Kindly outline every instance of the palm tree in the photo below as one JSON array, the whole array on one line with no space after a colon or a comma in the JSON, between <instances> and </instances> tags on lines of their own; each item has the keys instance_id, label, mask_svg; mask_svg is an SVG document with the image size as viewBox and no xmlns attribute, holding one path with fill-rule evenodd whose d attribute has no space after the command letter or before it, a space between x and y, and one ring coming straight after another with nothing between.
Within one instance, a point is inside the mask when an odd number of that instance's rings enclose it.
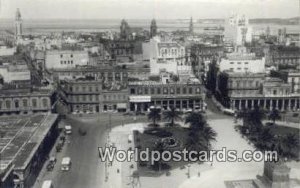
<instances>
[{"instance_id":1,"label":"palm tree","mask_svg":"<svg viewBox=\"0 0 300 188\"><path fill-rule=\"evenodd\" d=\"M274 108L273 108L268 117L269 119L273 121L273 125L274 125L276 120L280 119L280 115L278 110Z\"/></svg>"},{"instance_id":2,"label":"palm tree","mask_svg":"<svg viewBox=\"0 0 300 188\"><path fill-rule=\"evenodd\" d=\"M167 124L172 127L174 126L174 122L182 119L181 116L182 113L174 108L172 108L169 110L164 112L163 115L164 119L168 121L169 122L171 123Z\"/></svg>"},{"instance_id":3,"label":"palm tree","mask_svg":"<svg viewBox=\"0 0 300 188\"><path fill-rule=\"evenodd\" d=\"M201 113L197 112L193 112L189 114L185 119L185 123L190 125L190 129L195 130L203 130L204 127L208 125L207 124L206 120Z\"/></svg>"},{"instance_id":4,"label":"palm tree","mask_svg":"<svg viewBox=\"0 0 300 188\"><path fill-rule=\"evenodd\" d=\"M160 120L161 119L161 115L159 109L153 108L155 109L151 109L150 113L148 115L148 119L152 121L153 122L153 126L157 126L156 122Z\"/></svg>"},{"instance_id":5,"label":"palm tree","mask_svg":"<svg viewBox=\"0 0 300 188\"><path fill-rule=\"evenodd\" d=\"M190 131L189 136L187 139L186 146L187 150L190 151L197 151L208 150L207 145L208 147L206 140L201 136L200 132L194 131Z\"/></svg>"},{"instance_id":6,"label":"palm tree","mask_svg":"<svg viewBox=\"0 0 300 188\"><path fill-rule=\"evenodd\" d=\"M209 126L206 126L200 133L206 142L207 144L207 149L211 149L211 143L212 141L216 141L217 134L213 128Z\"/></svg>"}]
</instances>

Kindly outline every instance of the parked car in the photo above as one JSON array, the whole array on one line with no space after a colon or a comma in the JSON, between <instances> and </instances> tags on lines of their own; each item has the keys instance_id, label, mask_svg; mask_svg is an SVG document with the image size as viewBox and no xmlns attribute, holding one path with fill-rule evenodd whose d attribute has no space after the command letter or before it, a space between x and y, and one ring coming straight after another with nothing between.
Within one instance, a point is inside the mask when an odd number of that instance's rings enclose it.
<instances>
[{"instance_id":1,"label":"parked car","mask_svg":"<svg viewBox=\"0 0 300 188\"><path fill-rule=\"evenodd\" d=\"M52 171L56 163L57 159L53 156L51 158L50 156L49 162L47 166L47 170L50 171Z\"/></svg>"}]
</instances>

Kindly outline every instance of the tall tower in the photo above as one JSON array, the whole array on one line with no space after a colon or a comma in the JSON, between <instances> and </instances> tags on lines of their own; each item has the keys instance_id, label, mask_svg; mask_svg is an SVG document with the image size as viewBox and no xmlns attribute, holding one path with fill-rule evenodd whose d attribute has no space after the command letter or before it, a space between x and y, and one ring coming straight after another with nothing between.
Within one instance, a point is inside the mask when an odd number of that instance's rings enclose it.
<instances>
[{"instance_id":1,"label":"tall tower","mask_svg":"<svg viewBox=\"0 0 300 188\"><path fill-rule=\"evenodd\" d=\"M21 36L22 34L22 21L21 14L19 9L17 9L15 19L15 35L18 40Z\"/></svg>"},{"instance_id":2,"label":"tall tower","mask_svg":"<svg viewBox=\"0 0 300 188\"><path fill-rule=\"evenodd\" d=\"M121 22L120 31L120 38L126 40L129 38L130 32L130 28L126 20L123 19Z\"/></svg>"},{"instance_id":3,"label":"tall tower","mask_svg":"<svg viewBox=\"0 0 300 188\"><path fill-rule=\"evenodd\" d=\"M192 34L193 34L194 30L193 25L193 18L191 16L189 28L189 33Z\"/></svg>"},{"instance_id":4,"label":"tall tower","mask_svg":"<svg viewBox=\"0 0 300 188\"><path fill-rule=\"evenodd\" d=\"M152 38L157 35L157 28L156 21L154 18L151 22L150 31L150 38Z\"/></svg>"}]
</instances>

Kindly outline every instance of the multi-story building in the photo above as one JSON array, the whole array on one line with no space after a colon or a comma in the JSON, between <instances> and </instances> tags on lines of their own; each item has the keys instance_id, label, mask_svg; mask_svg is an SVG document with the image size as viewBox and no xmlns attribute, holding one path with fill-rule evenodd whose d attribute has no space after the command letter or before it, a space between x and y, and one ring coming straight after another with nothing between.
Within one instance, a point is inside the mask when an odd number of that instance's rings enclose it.
<instances>
[{"instance_id":1,"label":"multi-story building","mask_svg":"<svg viewBox=\"0 0 300 188\"><path fill-rule=\"evenodd\" d=\"M3 78L3 80L5 83L22 82L26 82L30 83L31 78L31 74L29 69L28 68L27 64L23 63L2 63L4 64L0 65L0 74Z\"/></svg>"},{"instance_id":2,"label":"multi-story building","mask_svg":"<svg viewBox=\"0 0 300 188\"><path fill-rule=\"evenodd\" d=\"M61 91L63 92L62 96L68 105L70 112L77 113L97 113L109 111L126 111L127 107L128 95L127 88L124 88L117 84L107 85L107 83L101 79L98 79L94 77L88 76L90 77L86 77L74 79L65 79L61 85Z\"/></svg>"},{"instance_id":3,"label":"multi-story building","mask_svg":"<svg viewBox=\"0 0 300 188\"><path fill-rule=\"evenodd\" d=\"M228 19L226 19L224 29L224 37L225 41L229 42L234 44L234 46L243 45L247 42L251 42L252 40L252 28L253 27L249 26L248 19L244 16L237 15L233 15Z\"/></svg>"},{"instance_id":4,"label":"multi-story building","mask_svg":"<svg viewBox=\"0 0 300 188\"><path fill-rule=\"evenodd\" d=\"M64 50L58 51L59 50L55 50L51 51L46 51L45 60L45 68L48 69L54 69L69 68L73 68L77 66L81 66L88 65L89 59L88 52L84 51L73 51L69 50L63 51Z\"/></svg>"},{"instance_id":5,"label":"multi-story building","mask_svg":"<svg viewBox=\"0 0 300 188\"><path fill-rule=\"evenodd\" d=\"M63 84L61 84L61 89L64 93L63 96L67 103L69 107L69 111L74 112L80 113L95 112L100 112L100 96L102 89L102 81L100 78L99 80L94 78L95 77L88 77L84 78L80 78L69 80L68 79L64 80Z\"/></svg>"},{"instance_id":6,"label":"multi-story building","mask_svg":"<svg viewBox=\"0 0 300 188\"><path fill-rule=\"evenodd\" d=\"M167 72L177 74L187 74L191 73L191 64L187 56L186 55L185 47L182 45L178 43L170 41L161 41L161 39L157 37L153 37L149 42L143 43L143 59L147 61L150 61L150 73L154 75L158 75L162 72Z\"/></svg>"},{"instance_id":7,"label":"multi-story building","mask_svg":"<svg viewBox=\"0 0 300 188\"><path fill-rule=\"evenodd\" d=\"M288 46L270 45L266 50L266 55L270 60L270 64L273 65L274 65L280 68L281 67L291 66L295 67L300 66L300 47L292 46Z\"/></svg>"},{"instance_id":8,"label":"multi-story building","mask_svg":"<svg viewBox=\"0 0 300 188\"><path fill-rule=\"evenodd\" d=\"M133 82L129 83L128 92L129 90L129 107L130 111L147 111L151 107L161 108L165 110L174 107L181 110L188 109L203 109L204 105L203 101L205 97L203 87L200 83L196 78L194 81L182 82L169 82L167 83L151 81L147 81Z\"/></svg>"},{"instance_id":9,"label":"multi-story building","mask_svg":"<svg viewBox=\"0 0 300 188\"><path fill-rule=\"evenodd\" d=\"M196 44L191 47L191 55L192 69L195 75L198 76L199 76L204 73L204 74L208 71L208 67L209 65L214 59L217 60L223 57L224 51L224 50L223 46L219 45L210 45L200 44Z\"/></svg>"},{"instance_id":10,"label":"multi-story building","mask_svg":"<svg viewBox=\"0 0 300 188\"><path fill-rule=\"evenodd\" d=\"M29 114L41 112L51 112L52 110L52 104L54 103L53 98L53 94L54 94L52 90L48 88L41 88L37 89L29 88L20 88L12 87L12 85L3 85L1 89L0 90L0 115L3 114Z\"/></svg>"},{"instance_id":11,"label":"multi-story building","mask_svg":"<svg viewBox=\"0 0 300 188\"><path fill-rule=\"evenodd\" d=\"M250 109L259 106L267 110L270 110L274 108L284 111L285 110L296 110L300 108L300 93L292 93L292 85L283 81L282 79L273 77L268 77L262 73L244 73L224 72L219 75L217 85L218 91L220 95L221 101L226 107L240 110L246 108Z\"/></svg>"},{"instance_id":12,"label":"multi-story building","mask_svg":"<svg viewBox=\"0 0 300 188\"><path fill-rule=\"evenodd\" d=\"M226 57L222 58L219 64L219 68L221 72L225 71L229 71L243 73L249 72L256 73L260 73L265 72L265 58L263 57L258 57L253 53L247 53L245 48L238 48L240 49L236 52L231 53L226 55Z\"/></svg>"}]
</instances>

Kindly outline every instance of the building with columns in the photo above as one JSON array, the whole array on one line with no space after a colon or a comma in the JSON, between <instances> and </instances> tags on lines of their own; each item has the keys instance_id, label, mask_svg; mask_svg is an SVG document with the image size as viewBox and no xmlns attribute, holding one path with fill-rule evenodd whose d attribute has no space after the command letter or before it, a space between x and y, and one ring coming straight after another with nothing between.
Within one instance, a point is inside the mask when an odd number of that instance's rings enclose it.
<instances>
[{"instance_id":1,"label":"building with columns","mask_svg":"<svg viewBox=\"0 0 300 188\"><path fill-rule=\"evenodd\" d=\"M180 110L186 110L190 109L197 110L202 110L204 106L204 101L205 97L204 88L202 84L198 81L178 82L169 82L167 83L151 81L141 81L139 82L130 82L128 88L129 94L129 107L130 111L146 111L152 107L161 108L162 110L166 110L174 107Z\"/></svg>"},{"instance_id":2,"label":"building with columns","mask_svg":"<svg viewBox=\"0 0 300 188\"><path fill-rule=\"evenodd\" d=\"M251 109L257 106L267 110L271 110L275 108L282 111L299 110L300 108L300 93L292 93L292 85L278 78L273 77L269 77L262 73L244 73L224 72L219 75L218 80L217 86L220 96L222 96L222 102L225 106L229 108L238 110L247 109Z\"/></svg>"}]
</instances>

